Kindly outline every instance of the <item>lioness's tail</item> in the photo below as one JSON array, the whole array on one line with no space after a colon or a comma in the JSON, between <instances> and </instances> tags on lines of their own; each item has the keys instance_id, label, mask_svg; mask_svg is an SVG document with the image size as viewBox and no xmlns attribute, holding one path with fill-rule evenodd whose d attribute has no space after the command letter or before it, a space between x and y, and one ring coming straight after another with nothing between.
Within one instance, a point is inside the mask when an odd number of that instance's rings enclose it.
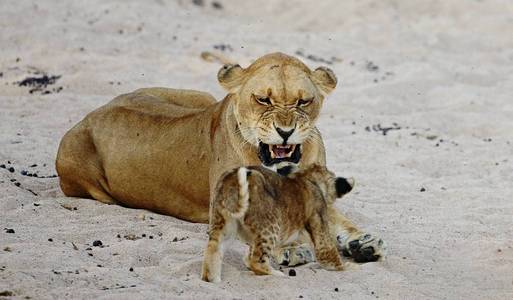
<instances>
[{"instance_id":1,"label":"lioness's tail","mask_svg":"<svg viewBox=\"0 0 513 300\"><path fill-rule=\"evenodd\" d=\"M243 218L248 208L249 204L249 190L247 176L248 171L246 167L242 167L237 170L237 179L238 187L237 185L238 194L232 194L224 199L224 207L233 217L238 219Z\"/></svg>"}]
</instances>

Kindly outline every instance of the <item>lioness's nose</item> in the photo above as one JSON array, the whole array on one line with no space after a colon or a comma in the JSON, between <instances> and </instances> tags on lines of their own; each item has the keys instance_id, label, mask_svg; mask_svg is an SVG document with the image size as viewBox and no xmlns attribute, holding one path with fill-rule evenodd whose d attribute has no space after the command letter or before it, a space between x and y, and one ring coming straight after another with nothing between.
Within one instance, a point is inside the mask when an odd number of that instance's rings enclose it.
<instances>
[{"instance_id":1,"label":"lioness's nose","mask_svg":"<svg viewBox=\"0 0 513 300\"><path fill-rule=\"evenodd\" d=\"M285 131L278 127L275 127L278 133L284 140L284 144L286 143L288 139L293 133L295 129L295 128L292 129L288 131Z\"/></svg>"}]
</instances>

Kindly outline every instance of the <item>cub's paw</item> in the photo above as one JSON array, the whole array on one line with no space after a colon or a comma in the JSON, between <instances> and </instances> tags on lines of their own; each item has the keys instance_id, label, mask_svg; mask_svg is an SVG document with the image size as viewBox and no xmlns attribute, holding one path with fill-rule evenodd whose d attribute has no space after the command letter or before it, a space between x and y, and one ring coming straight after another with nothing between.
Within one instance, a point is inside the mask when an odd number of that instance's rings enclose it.
<instances>
[{"instance_id":1,"label":"cub's paw","mask_svg":"<svg viewBox=\"0 0 513 300\"><path fill-rule=\"evenodd\" d=\"M358 233L347 237L337 236L337 240L340 248L344 256L353 258L355 261L360 263L377 261L381 259L385 256L386 252L386 245L383 240L368 233Z\"/></svg>"},{"instance_id":2,"label":"cub's paw","mask_svg":"<svg viewBox=\"0 0 513 300\"><path fill-rule=\"evenodd\" d=\"M281 265L288 266L295 266L309 263L314 261L315 258L311 249L305 246L296 246L294 247L282 248L279 252L275 258L277 263Z\"/></svg>"}]
</instances>

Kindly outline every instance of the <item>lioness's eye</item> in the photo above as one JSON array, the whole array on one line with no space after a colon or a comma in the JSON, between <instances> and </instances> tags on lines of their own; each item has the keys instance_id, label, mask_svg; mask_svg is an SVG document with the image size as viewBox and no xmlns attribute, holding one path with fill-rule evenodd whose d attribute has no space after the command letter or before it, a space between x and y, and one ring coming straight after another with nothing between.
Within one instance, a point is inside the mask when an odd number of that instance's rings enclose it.
<instances>
[{"instance_id":1,"label":"lioness's eye","mask_svg":"<svg viewBox=\"0 0 513 300\"><path fill-rule=\"evenodd\" d=\"M254 96L256 100L259 104L266 105L270 105L272 104L270 98L268 97L264 97Z\"/></svg>"},{"instance_id":2,"label":"lioness's eye","mask_svg":"<svg viewBox=\"0 0 513 300\"><path fill-rule=\"evenodd\" d=\"M299 99L297 102L297 106L307 106L312 103L313 99Z\"/></svg>"}]
</instances>

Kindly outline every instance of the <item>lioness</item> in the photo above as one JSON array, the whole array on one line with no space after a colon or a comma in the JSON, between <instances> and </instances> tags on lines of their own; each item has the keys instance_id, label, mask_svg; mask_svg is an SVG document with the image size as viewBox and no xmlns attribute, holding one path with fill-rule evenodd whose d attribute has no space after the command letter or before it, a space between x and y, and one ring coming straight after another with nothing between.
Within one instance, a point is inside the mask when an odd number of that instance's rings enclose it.
<instances>
[{"instance_id":1,"label":"lioness","mask_svg":"<svg viewBox=\"0 0 513 300\"><path fill-rule=\"evenodd\" d=\"M325 151L321 136L315 125L324 99L336 86L337 78L329 68L320 67L313 71L296 58L279 53L262 56L245 69L238 65L224 65L218 73L218 81L229 93L218 103L210 94L197 91L162 88L143 88L117 97L107 104L90 113L64 136L60 144L56 162L61 188L67 196L93 198L105 203L146 209L194 222L208 223L209 217L209 204L217 181L224 172L240 166L263 164L270 167L294 163L300 168L316 163L325 166ZM384 247L381 240L360 231L331 205L328 209L331 228L343 252L358 261L373 261L381 258ZM307 247L284 248L282 260L291 264L308 262L312 256Z\"/></svg>"},{"instance_id":2,"label":"lioness","mask_svg":"<svg viewBox=\"0 0 513 300\"><path fill-rule=\"evenodd\" d=\"M205 251L202 273L202 279L211 282L220 282L223 248L223 241L231 236L235 236L249 244L249 251L244 260L247 267L258 275L276 275L283 276L282 272L276 270L270 265L270 260L277 247L297 238L300 232L307 232L314 246L316 259L324 269L343 271L343 264L330 231L326 209L338 199L352 190L355 181L336 176L325 167L318 165L312 165L287 177L278 174L263 167L241 167L224 174L217 185L212 205L208 244Z\"/></svg>"}]
</instances>

